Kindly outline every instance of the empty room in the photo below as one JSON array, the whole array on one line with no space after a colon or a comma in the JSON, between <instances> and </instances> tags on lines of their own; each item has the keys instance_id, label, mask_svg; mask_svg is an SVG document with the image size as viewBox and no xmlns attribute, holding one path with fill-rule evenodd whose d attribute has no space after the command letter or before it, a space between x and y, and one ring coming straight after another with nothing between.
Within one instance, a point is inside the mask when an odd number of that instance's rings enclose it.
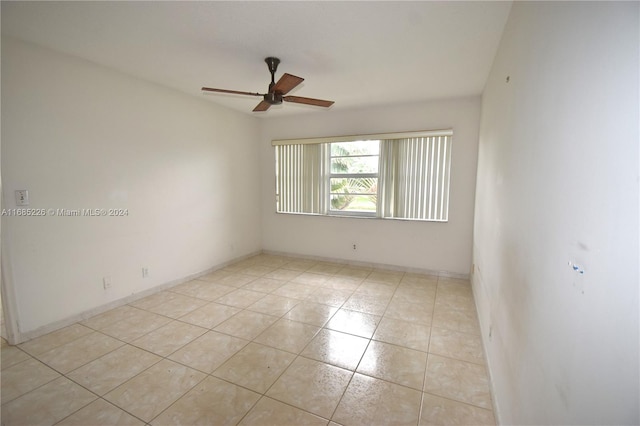
<instances>
[{"instance_id":1,"label":"empty room","mask_svg":"<svg viewBox=\"0 0 640 426\"><path fill-rule=\"evenodd\" d=\"M640 148L640 2L415 1L411 2L270 1L62 2L1 1L1 219L2 337L0 373L1 425L526 425L640 424Z\"/></svg>"}]
</instances>

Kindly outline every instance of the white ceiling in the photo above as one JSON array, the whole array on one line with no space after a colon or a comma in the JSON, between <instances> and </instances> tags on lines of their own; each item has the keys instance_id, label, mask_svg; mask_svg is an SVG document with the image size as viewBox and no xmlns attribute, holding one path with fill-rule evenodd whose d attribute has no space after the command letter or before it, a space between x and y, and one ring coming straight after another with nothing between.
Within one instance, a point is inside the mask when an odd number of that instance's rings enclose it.
<instances>
[{"instance_id":1,"label":"white ceiling","mask_svg":"<svg viewBox=\"0 0 640 426\"><path fill-rule=\"evenodd\" d=\"M469 2L287 2L12 2L2 1L2 34L28 41L81 57L119 70L243 112L266 117L317 111L318 107L290 104L274 107L265 113L250 113L261 98L229 95L201 94L200 87L204 86L254 92L266 92L270 77L264 58L277 55L282 61L276 79L284 72L304 77L306 81L289 94L334 100L333 110L404 103L424 100L477 95L482 93L512 2L473 1Z\"/></svg>"}]
</instances>

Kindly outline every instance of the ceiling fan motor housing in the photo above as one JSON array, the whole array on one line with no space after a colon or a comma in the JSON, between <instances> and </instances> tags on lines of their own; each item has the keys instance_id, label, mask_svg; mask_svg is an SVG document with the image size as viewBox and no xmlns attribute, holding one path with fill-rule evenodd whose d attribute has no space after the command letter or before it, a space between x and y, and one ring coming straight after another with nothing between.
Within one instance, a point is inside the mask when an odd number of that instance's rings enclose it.
<instances>
[{"instance_id":1,"label":"ceiling fan motor housing","mask_svg":"<svg viewBox=\"0 0 640 426\"><path fill-rule=\"evenodd\" d=\"M277 105L282 103L283 99L282 94L278 92L270 92L264 95L264 101L265 101L272 105Z\"/></svg>"}]
</instances>

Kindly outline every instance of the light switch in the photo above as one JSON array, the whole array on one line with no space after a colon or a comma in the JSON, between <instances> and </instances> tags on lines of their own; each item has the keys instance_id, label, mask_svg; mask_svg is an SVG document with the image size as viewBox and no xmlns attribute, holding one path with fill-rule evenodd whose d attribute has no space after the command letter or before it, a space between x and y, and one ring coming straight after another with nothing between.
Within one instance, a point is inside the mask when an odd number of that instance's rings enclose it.
<instances>
[{"instance_id":1,"label":"light switch","mask_svg":"<svg viewBox=\"0 0 640 426\"><path fill-rule=\"evenodd\" d=\"M15 191L16 201L16 205L19 206L28 206L29 204L29 197L28 190L17 190Z\"/></svg>"}]
</instances>

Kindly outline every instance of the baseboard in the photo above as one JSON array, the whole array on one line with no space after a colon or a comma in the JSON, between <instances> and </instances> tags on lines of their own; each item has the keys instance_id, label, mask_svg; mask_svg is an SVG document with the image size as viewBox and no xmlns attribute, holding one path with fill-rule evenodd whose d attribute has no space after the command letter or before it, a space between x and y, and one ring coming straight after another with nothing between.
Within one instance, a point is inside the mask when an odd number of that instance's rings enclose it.
<instances>
[{"instance_id":1,"label":"baseboard","mask_svg":"<svg viewBox=\"0 0 640 426\"><path fill-rule=\"evenodd\" d=\"M15 337L15 341L10 344L19 344L74 324L115 308L128 304L137 300L165 290L197 278L203 276L232 264L260 254L282 256L291 258L326 262L330 262L352 266L371 268L375 269L429 275L446 278L461 279L468 280L470 275L445 271L438 271L420 268L414 268L395 265L355 261L328 257L304 255L267 250L259 250L213 266L205 270L174 280L156 286L148 289L68 317L27 332L18 332Z\"/></svg>"},{"instance_id":2,"label":"baseboard","mask_svg":"<svg viewBox=\"0 0 640 426\"><path fill-rule=\"evenodd\" d=\"M213 266L202 271L174 280L155 286L154 287L96 307L54 322L27 332L18 332L15 337L15 342L8 342L11 344L19 344L44 335L87 319L112 309L128 304L137 300L165 290L208 274L232 264L246 259L262 253L262 251L256 251Z\"/></svg>"},{"instance_id":3,"label":"baseboard","mask_svg":"<svg viewBox=\"0 0 640 426\"><path fill-rule=\"evenodd\" d=\"M447 271L441 271L419 268L415 268L389 264L385 264L347 260L343 259L319 256L307 255L267 250L263 250L262 253L270 255L281 256L300 259L336 263L351 266L361 267L409 273L430 275L447 278L460 279L469 280L469 274L458 273Z\"/></svg>"},{"instance_id":4,"label":"baseboard","mask_svg":"<svg viewBox=\"0 0 640 426\"><path fill-rule=\"evenodd\" d=\"M471 285L478 322L480 329L481 341L484 353L485 363L487 370L490 394L491 394L492 406L496 426L502 424L500 416L499 405L496 396L493 377L493 371L491 368L491 364L489 361L487 343L486 338L489 334L489 330L486 330L483 326L484 322L480 321L480 311L478 305L479 298L477 294L479 284L475 282L475 273L470 276Z\"/></svg>"}]
</instances>

